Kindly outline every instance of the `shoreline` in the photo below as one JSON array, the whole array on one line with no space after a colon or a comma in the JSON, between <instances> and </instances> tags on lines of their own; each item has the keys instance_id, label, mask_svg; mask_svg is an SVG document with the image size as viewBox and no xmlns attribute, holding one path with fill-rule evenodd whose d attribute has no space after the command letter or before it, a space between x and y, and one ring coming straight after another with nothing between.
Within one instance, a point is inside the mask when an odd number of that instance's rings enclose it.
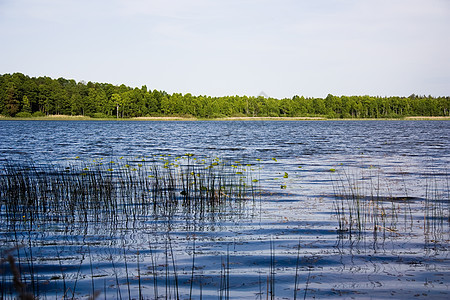
<instances>
[{"instance_id":1,"label":"shoreline","mask_svg":"<svg viewBox=\"0 0 450 300\"><path fill-rule=\"evenodd\" d=\"M5 120L37 121L47 120L45 121L371 121L402 120L406 121L423 120L443 120L450 121L450 116L412 116L400 118L343 118L309 117L235 117L213 118L208 119L191 117L178 117L174 116L152 117L119 118L121 119L111 118L93 118L86 116L53 115L42 117L21 118L0 116L0 121Z\"/></svg>"}]
</instances>

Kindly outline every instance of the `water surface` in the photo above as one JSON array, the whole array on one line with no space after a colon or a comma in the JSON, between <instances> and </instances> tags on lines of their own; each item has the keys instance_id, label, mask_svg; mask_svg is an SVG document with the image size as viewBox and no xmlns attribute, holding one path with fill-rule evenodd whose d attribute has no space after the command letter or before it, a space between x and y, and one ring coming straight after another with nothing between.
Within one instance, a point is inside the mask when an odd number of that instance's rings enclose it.
<instances>
[{"instance_id":1,"label":"water surface","mask_svg":"<svg viewBox=\"0 0 450 300\"><path fill-rule=\"evenodd\" d=\"M449 192L448 165L450 161L450 121L174 121L131 122L101 121L0 121L0 165L34 162L37 166L91 165L95 161L125 161L136 166L145 159L144 168L162 155L172 158L190 153L199 158L219 158L231 163L251 164L253 178L257 179L258 197L198 216L181 209L169 217L142 211L133 219L120 215L112 224L110 219L80 223L69 223L54 216L39 224L2 222L0 226L3 250L21 245L21 249L13 252L20 260L24 278L38 295L60 299L65 290L68 297L86 297L97 290L111 299L139 298L140 292L144 299L165 298L202 298L206 299L231 298L235 299L298 298L426 298L447 299L449 291ZM338 222L337 207L343 207L346 220L355 195L361 203L358 207L364 219L362 229ZM11 275L3 269L5 297L12 298Z\"/></svg>"}]
</instances>

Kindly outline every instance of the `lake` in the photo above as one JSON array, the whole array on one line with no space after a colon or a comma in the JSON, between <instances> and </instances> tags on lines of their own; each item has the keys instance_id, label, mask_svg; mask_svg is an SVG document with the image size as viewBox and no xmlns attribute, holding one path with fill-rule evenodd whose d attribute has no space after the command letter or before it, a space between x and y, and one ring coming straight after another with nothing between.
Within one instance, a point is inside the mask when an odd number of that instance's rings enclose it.
<instances>
[{"instance_id":1,"label":"lake","mask_svg":"<svg viewBox=\"0 0 450 300\"><path fill-rule=\"evenodd\" d=\"M14 257L27 291L42 298L86 298L97 293L100 299L252 299L337 298L341 299L416 298L448 299L449 295L450 196L448 170L450 159L450 121L437 121L0 121L1 210L0 231L2 258L0 287L3 299L13 299L17 293L13 285L13 273L5 259L8 254Z\"/></svg>"}]
</instances>

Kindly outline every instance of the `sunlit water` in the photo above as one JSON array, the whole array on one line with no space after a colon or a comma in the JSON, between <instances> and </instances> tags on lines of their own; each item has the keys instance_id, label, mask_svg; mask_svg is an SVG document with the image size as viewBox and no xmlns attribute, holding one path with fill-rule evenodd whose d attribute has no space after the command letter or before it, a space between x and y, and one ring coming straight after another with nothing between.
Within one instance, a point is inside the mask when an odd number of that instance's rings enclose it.
<instances>
[{"instance_id":1,"label":"sunlit water","mask_svg":"<svg viewBox=\"0 0 450 300\"><path fill-rule=\"evenodd\" d=\"M62 216L51 215L34 224L21 220L6 222L4 204L9 199L2 199L1 244L3 250L21 247L12 251L29 290L43 298L83 298L100 291L99 299L157 298L233 299L350 298L448 298L450 273L449 255L449 203L450 121L330 121L164 122L0 121L0 165L33 163L38 166L90 165L95 160L113 161L125 160L135 165L162 155L180 156L191 152L196 157L206 157L251 164L253 178L257 179L256 196L201 215L180 209L169 217L142 211L135 216L121 215L115 217L89 216L89 222L69 222ZM7 264L2 263L2 297L14 298L11 273ZM360 219L352 224L348 214L356 198L360 202ZM343 207L344 212L339 224L337 212Z\"/></svg>"}]
</instances>

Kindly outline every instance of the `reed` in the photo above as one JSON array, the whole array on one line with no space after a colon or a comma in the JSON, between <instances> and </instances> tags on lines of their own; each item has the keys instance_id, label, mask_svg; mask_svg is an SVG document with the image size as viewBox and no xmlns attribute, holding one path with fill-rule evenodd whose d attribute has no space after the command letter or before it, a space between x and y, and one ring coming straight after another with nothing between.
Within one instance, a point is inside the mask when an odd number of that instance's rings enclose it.
<instances>
[{"instance_id":1,"label":"reed","mask_svg":"<svg viewBox=\"0 0 450 300\"><path fill-rule=\"evenodd\" d=\"M301 246L300 239L298 245L297 249L296 266L295 271L294 288L294 300L296 300L297 299L298 283L299 270L300 258L300 252Z\"/></svg>"},{"instance_id":2,"label":"reed","mask_svg":"<svg viewBox=\"0 0 450 300\"><path fill-rule=\"evenodd\" d=\"M178 276L177 271L175 258L171 241L170 237L169 235L167 240L169 245L171 259L172 263L174 280L174 287L176 298L177 300L180 299L179 292Z\"/></svg>"},{"instance_id":3,"label":"reed","mask_svg":"<svg viewBox=\"0 0 450 300\"><path fill-rule=\"evenodd\" d=\"M98 295L98 291L95 290L94 277L93 268L92 257L90 249L90 247L88 244L88 248L89 264L91 276L91 279L92 297L95 297L95 295Z\"/></svg>"},{"instance_id":4,"label":"reed","mask_svg":"<svg viewBox=\"0 0 450 300\"><path fill-rule=\"evenodd\" d=\"M269 273L267 283L267 298L269 298L269 294L271 300L275 299L275 277L276 273L275 258L275 250L273 241L271 238L270 243L270 254Z\"/></svg>"},{"instance_id":5,"label":"reed","mask_svg":"<svg viewBox=\"0 0 450 300\"><path fill-rule=\"evenodd\" d=\"M383 233L383 241L389 235L396 236L412 232L416 224L414 220L419 212L423 212L423 227L426 234L436 233L443 230L444 220L449 219L448 204L449 199L448 190L448 175L445 182L430 173L425 188L425 195L424 199L411 197L408 193L408 187L405 180L397 181L391 181L387 178L381 179L379 174L349 174L344 170L339 170L334 173L332 178L334 195L333 208L337 223L337 230L339 234L348 234L350 238L355 237L359 239L364 238L367 233L372 233L376 239L376 234Z\"/></svg>"},{"instance_id":6,"label":"reed","mask_svg":"<svg viewBox=\"0 0 450 300\"><path fill-rule=\"evenodd\" d=\"M193 235L193 239L192 254L192 262L191 273L190 284L189 295L189 299L192 299L193 285L194 281L195 265L195 235ZM201 288L201 284L200 282L200 286Z\"/></svg>"},{"instance_id":7,"label":"reed","mask_svg":"<svg viewBox=\"0 0 450 300\"><path fill-rule=\"evenodd\" d=\"M2 227L15 233L27 232L29 248L18 253L18 274L22 273L19 268L27 268L28 274L22 278L30 281L35 297L46 297L47 289L40 295L39 275L35 270L32 236L36 229L59 228L74 236L86 236L88 231L108 226L112 232L120 226L135 228L135 222L142 218L165 219L169 227L174 214L183 213L195 222L217 222L219 218L227 218L227 214L220 213L232 209L236 213L248 202L255 201L259 186L258 180L253 177L252 165L218 158L196 157L190 153L179 157L155 156L146 158L112 159L108 161L101 159L87 161L75 160L58 164L8 163L0 170L0 211L2 215ZM56 289L62 288L62 294L58 289L58 297L76 299L77 286L88 284L91 299L99 296L102 283L96 280L95 267L96 253L89 242L83 241L82 247L87 244L86 252L80 249L82 259L69 280L62 259L62 249L55 244L54 254L59 265L58 276L61 287L56 283ZM155 251L157 246L149 245L154 298L181 298L179 272L169 232L165 238L164 264L158 264ZM137 278L139 298L144 298L143 289L144 281L140 249L137 253L137 277L133 276L129 260L129 247L123 244L119 256L123 261L124 278L119 274L117 264L110 249L109 255L118 298L132 298L132 278ZM220 291L225 299L230 299L230 254L228 249L223 265L222 287ZM195 280L199 278L200 299L203 297L202 278L195 275L196 254L194 237L189 292L189 298L193 297ZM88 277L81 274L83 265L87 265ZM2 287L7 285L8 278L2 274ZM124 283L127 287L127 296L122 293ZM2 290L2 297L7 297L7 292ZM161 294L161 287L165 287L165 294ZM161 272L157 266L165 266ZM87 264L83 264L86 255ZM107 286L104 280L103 289Z\"/></svg>"},{"instance_id":8,"label":"reed","mask_svg":"<svg viewBox=\"0 0 450 300\"><path fill-rule=\"evenodd\" d=\"M131 295L130 284L128 268L127 257L125 247L123 247L123 254L125 269L126 278L126 282L128 294L128 298L131 299Z\"/></svg>"},{"instance_id":9,"label":"reed","mask_svg":"<svg viewBox=\"0 0 450 300\"><path fill-rule=\"evenodd\" d=\"M151 272L153 276L153 283L154 295L155 299L158 299L158 275L156 267L156 264L152 248L152 246L149 241L149 248L151 260Z\"/></svg>"},{"instance_id":10,"label":"reed","mask_svg":"<svg viewBox=\"0 0 450 300\"><path fill-rule=\"evenodd\" d=\"M225 300L230 299L230 260L229 245L227 245L227 250L225 259L222 255L221 260L221 269L220 278L219 295L219 299L221 300Z\"/></svg>"},{"instance_id":11,"label":"reed","mask_svg":"<svg viewBox=\"0 0 450 300\"><path fill-rule=\"evenodd\" d=\"M207 252L209 262L217 264L217 269L202 271L203 249L195 247L203 244L205 226L221 226L222 221L238 223L247 204L256 206L261 181L253 176L252 165L215 158L209 159L188 154L180 157L158 156L111 161L73 162L61 165L9 165L0 173L1 225L16 235L10 239L17 245L22 244L27 248L17 251L16 267L32 296L42 299L53 297L55 292L44 286L45 276L40 277L37 258L42 257L33 241L33 232L44 232L49 228L60 231L64 239L47 246L45 254L56 256L57 262L55 271L60 281L55 283L59 298L78 298L77 289L93 298L99 296L99 289L103 289L103 296L121 299L179 299L203 297L203 286L208 286L207 294L216 293L220 300L239 296L239 289L251 289L250 284L243 287L233 275L240 270L239 262L230 252L230 237L218 237L218 242L227 245L215 262ZM390 235L395 237L404 233L399 231L401 226L410 227L412 218L417 223L416 205L408 194L406 180L399 186L405 197L395 197L395 186L375 174L364 180L365 175L351 174L337 168L332 174L334 197L332 201L339 235L359 239L371 233L375 238L382 233L384 240ZM278 256L283 246L271 238L266 244L264 270L254 282L257 297L271 299L283 297L294 289L293 299L305 298L312 292L311 285L314 278L313 267L308 267L302 276L300 239L290 254L289 266L283 268L284 255ZM441 183L430 177L420 221L432 247L447 231L442 229L448 219L448 179L446 195L441 192ZM78 258L73 259L73 270L64 266L65 238L76 240L80 235L84 238L76 243L77 250L82 257L78 265ZM13 293L7 291L14 276L1 274L1 298L13 299ZM292 279L286 291L279 287L287 271ZM104 275L97 273L106 258L107 278L102 281L95 279ZM108 285L117 291L107 291ZM138 244L134 239L137 234L144 235L137 238ZM263 214L259 200L260 210L259 218ZM294 180L294 175L284 174ZM103 235L108 242L103 243ZM308 246L305 241L305 253ZM94 241L89 240L94 234ZM189 249L182 249L187 244ZM179 256L180 251L187 251Z\"/></svg>"},{"instance_id":12,"label":"reed","mask_svg":"<svg viewBox=\"0 0 450 300\"><path fill-rule=\"evenodd\" d=\"M311 274L312 268L307 268L309 269L308 274L307 280L306 282L304 294L304 298L303 299L305 300L307 295L309 285L310 281Z\"/></svg>"},{"instance_id":13,"label":"reed","mask_svg":"<svg viewBox=\"0 0 450 300\"><path fill-rule=\"evenodd\" d=\"M122 299L121 291L120 286L119 280L116 267L114 261L114 259L112 254L110 251L110 258L113 270L114 275L117 288L117 299Z\"/></svg>"},{"instance_id":14,"label":"reed","mask_svg":"<svg viewBox=\"0 0 450 300\"><path fill-rule=\"evenodd\" d=\"M135 221L141 215L170 216L181 210L203 219L205 212L224 209L245 200L254 198L255 190L250 171L241 165L236 167L232 162L215 159L211 161L203 160L193 160L192 155L187 155L176 160L165 158L161 160L154 159L147 162L127 161L121 164L112 161L106 164L97 161L84 165L80 163L59 166L9 163L0 172L0 196L8 201L1 202L7 221L11 226L41 224L51 220L68 224L98 222L108 220L112 223L117 223L121 217ZM28 221L20 223L20 219Z\"/></svg>"},{"instance_id":15,"label":"reed","mask_svg":"<svg viewBox=\"0 0 450 300\"><path fill-rule=\"evenodd\" d=\"M139 251L137 251L137 268L138 276L137 274L138 282L139 296L139 300L142 300L143 298L142 289L141 278L140 261Z\"/></svg>"}]
</instances>

